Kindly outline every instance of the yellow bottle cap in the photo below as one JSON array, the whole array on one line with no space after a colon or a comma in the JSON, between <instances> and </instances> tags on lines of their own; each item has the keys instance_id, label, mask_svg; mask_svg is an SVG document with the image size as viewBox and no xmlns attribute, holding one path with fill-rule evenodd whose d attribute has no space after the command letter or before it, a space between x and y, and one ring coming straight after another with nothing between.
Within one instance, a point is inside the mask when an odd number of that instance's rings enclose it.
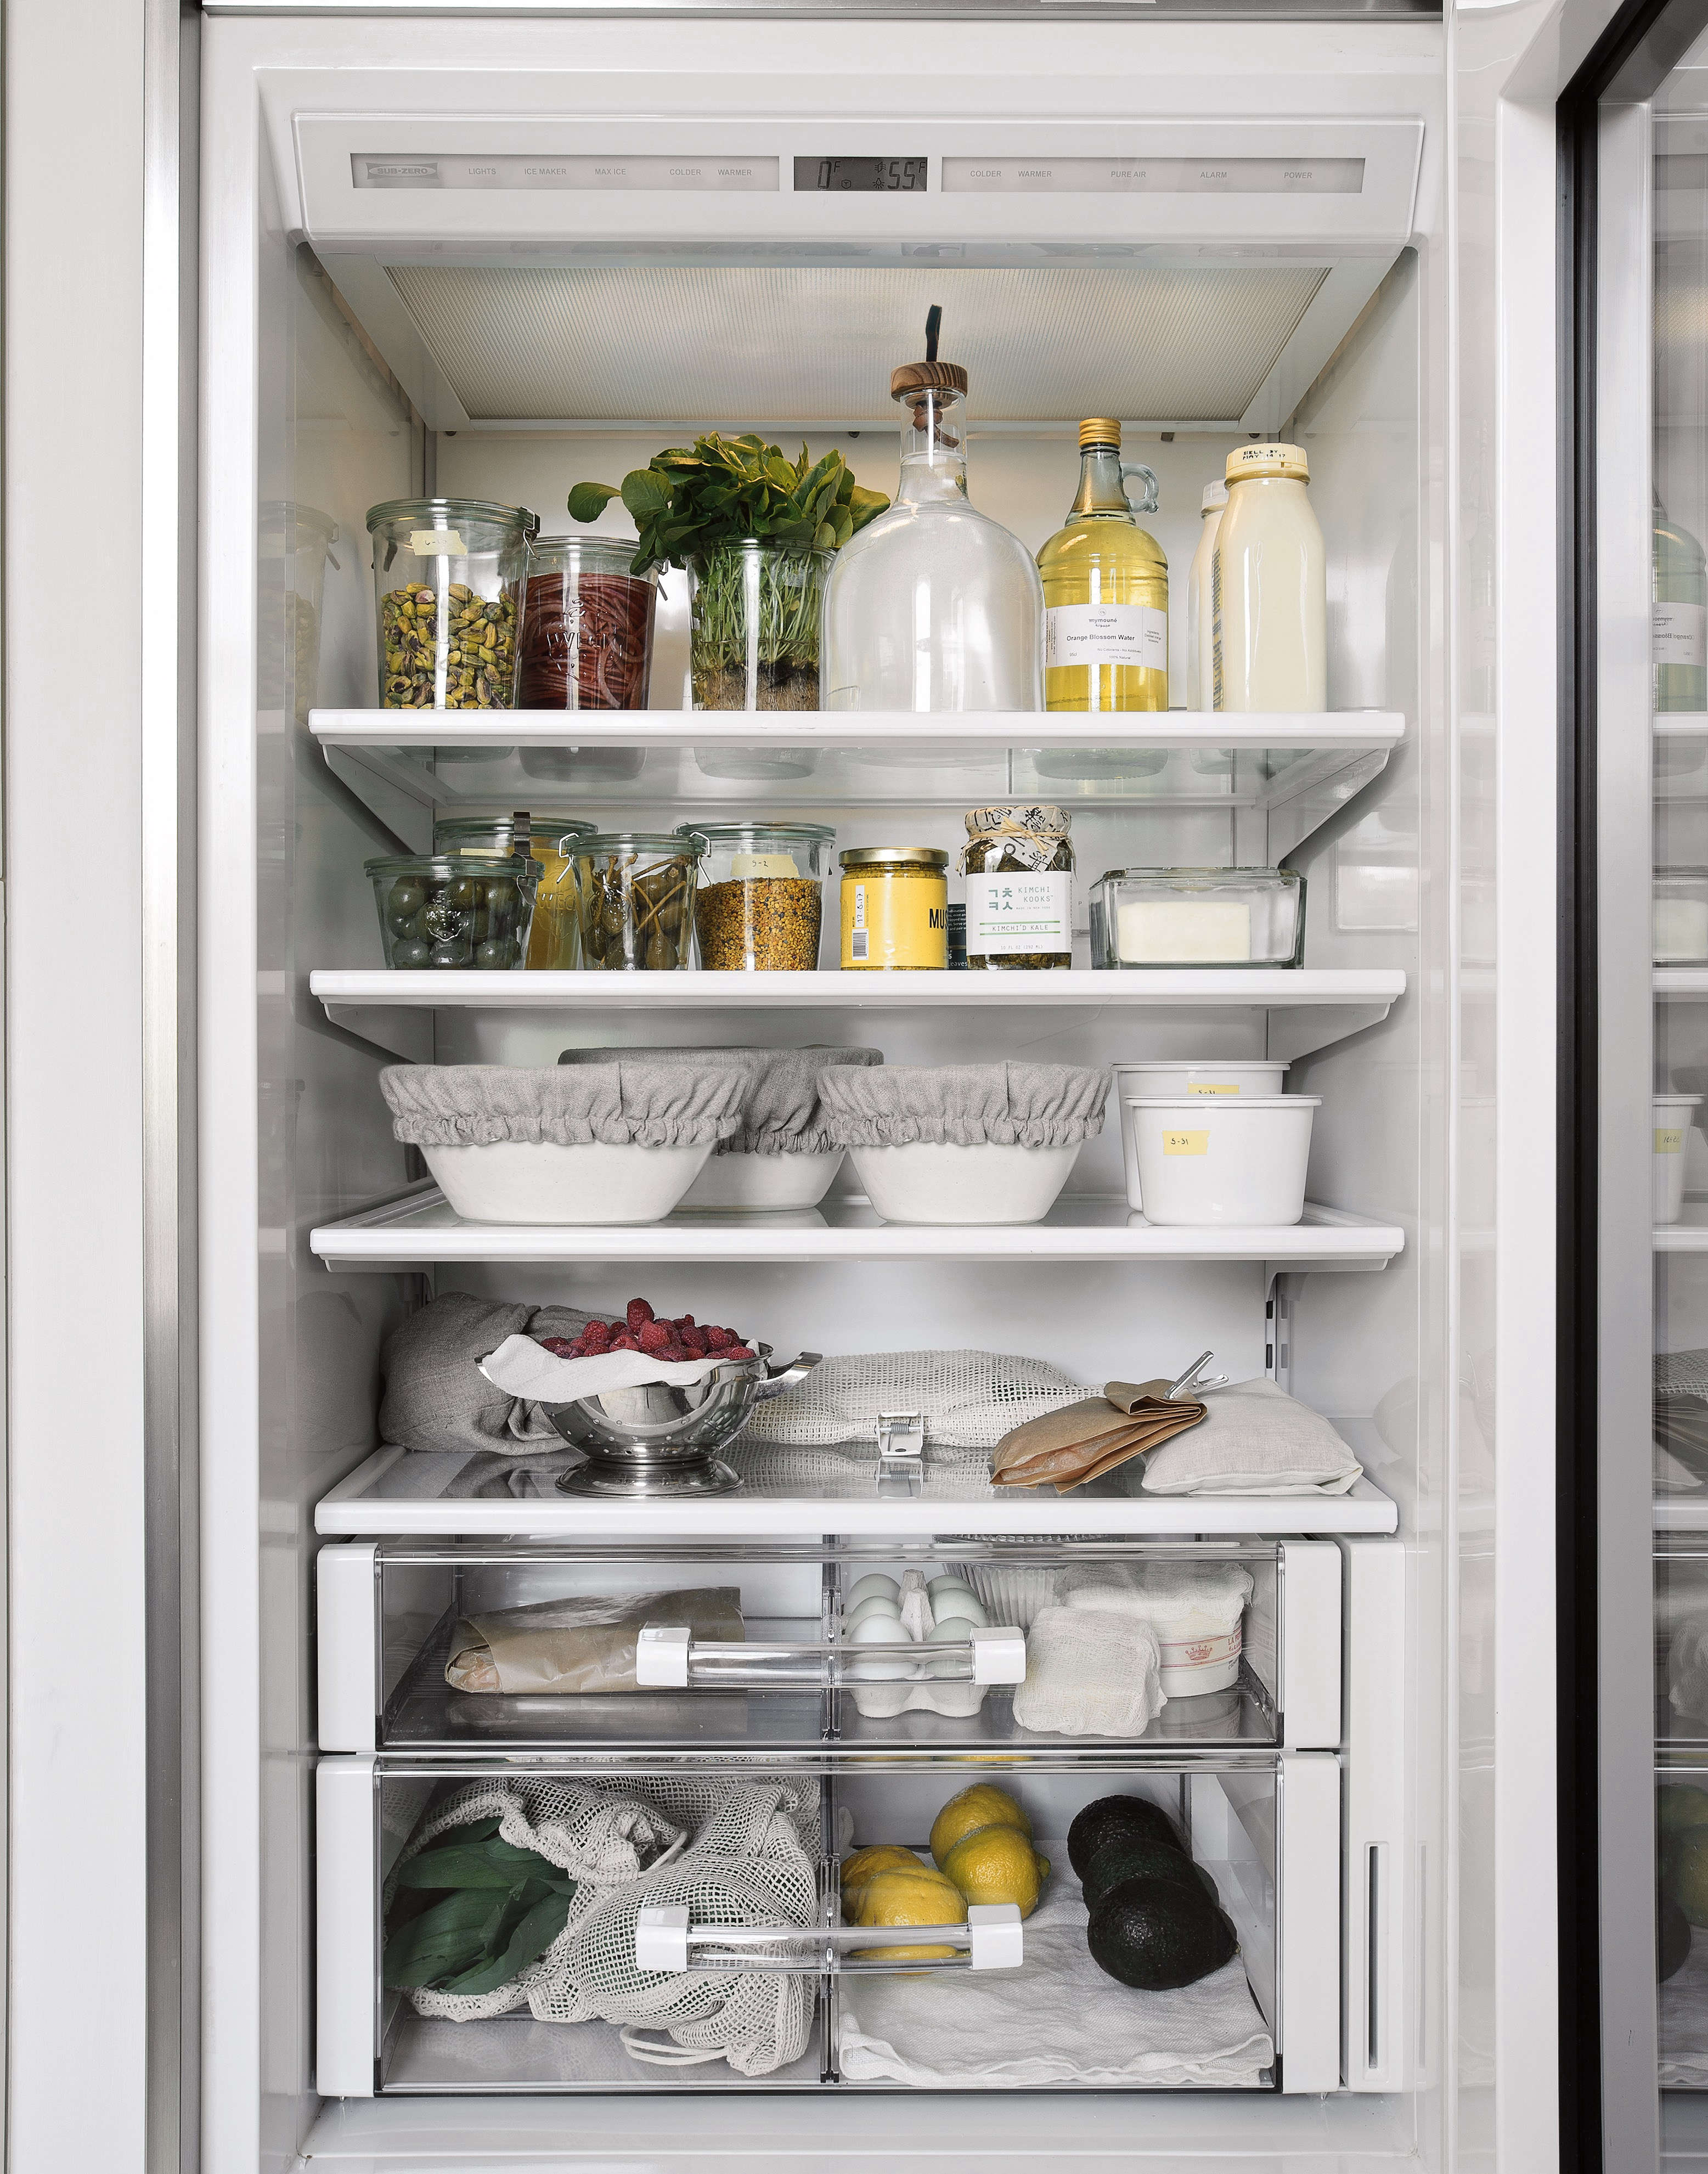
<instances>
[{"instance_id":1,"label":"yellow bottle cap","mask_svg":"<svg viewBox=\"0 0 1708 2174\"><path fill-rule=\"evenodd\" d=\"M1107 446L1119 448L1122 442L1122 426L1119 420L1107 418L1094 418L1081 420L1078 430L1078 442L1082 450L1092 446Z\"/></svg>"},{"instance_id":2,"label":"yellow bottle cap","mask_svg":"<svg viewBox=\"0 0 1708 2174\"><path fill-rule=\"evenodd\" d=\"M1279 476L1309 481L1308 456L1300 446L1276 443L1257 443L1238 447L1226 457L1225 479L1228 484L1251 476L1268 477Z\"/></svg>"}]
</instances>

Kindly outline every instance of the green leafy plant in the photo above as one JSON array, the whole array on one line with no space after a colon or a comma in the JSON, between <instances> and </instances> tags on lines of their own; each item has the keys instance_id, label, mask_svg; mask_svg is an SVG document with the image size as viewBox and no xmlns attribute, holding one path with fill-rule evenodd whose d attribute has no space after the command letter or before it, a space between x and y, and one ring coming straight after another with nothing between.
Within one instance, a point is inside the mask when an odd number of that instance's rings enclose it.
<instances>
[{"instance_id":1,"label":"green leafy plant","mask_svg":"<svg viewBox=\"0 0 1708 2174\"><path fill-rule=\"evenodd\" d=\"M646 468L629 473L620 488L588 481L577 484L569 494L568 511L579 522L596 521L613 497L619 496L635 522L640 544L630 570L638 575L656 565L687 566L692 559L708 559L719 545L753 539L797 549L835 549L890 504L887 496L857 485L840 452L832 450L813 464L805 445L794 462L754 433L728 438L713 432L696 439L692 448L672 448L656 455Z\"/></svg>"},{"instance_id":2,"label":"green leafy plant","mask_svg":"<svg viewBox=\"0 0 1708 2174\"><path fill-rule=\"evenodd\" d=\"M506 1842L499 1835L500 1820L493 1816L452 1831L452 1839L411 1858L399 1868L383 1959L385 1987L480 1995L506 1983L548 1949L563 1928L577 1883L538 1852Z\"/></svg>"}]
</instances>

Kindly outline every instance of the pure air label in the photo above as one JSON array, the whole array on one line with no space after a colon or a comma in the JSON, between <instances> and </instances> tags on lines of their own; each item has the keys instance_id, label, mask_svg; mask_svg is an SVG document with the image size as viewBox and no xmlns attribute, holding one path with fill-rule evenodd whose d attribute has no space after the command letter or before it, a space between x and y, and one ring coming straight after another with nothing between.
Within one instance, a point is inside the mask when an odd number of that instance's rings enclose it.
<instances>
[{"instance_id":1,"label":"pure air label","mask_svg":"<svg viewBox=\"0 0 1708 2174\"><path fill-rule=\"evenodd\" d=\"M1165 671L1167 666L1167 613L1148 605L1087 603L1050 607L1046 612L1046 669L1111 665Z\"/></svg>"},{"instance_id":2,"label":"pure air label","mask_svg":"<svg viewBox=\"0 0 1708 2174\"><path fill-rule=\"evenodd\" d=\"M1654 1152L1657 1155L1678 1155L1683 1152L1684 1138L1684 1128L1657 1128L1654 1131Z\"/></svg>"},{"instance_id":3,"label":"pure air label","mask_svg":"<svg viewBox=\"0 0 1708 2174\"><path fill-rule=\"evenodd\" d=\"M1166 1131L1164 1135L1164 1153L1165 1156L1200 1156L1207 1155L1209 1134L1207 1130Z\"/></svg>"},{"instance_id":4,"label":"pure air label","mask_svg":"<svg viewBox=\"0 0 1708 2174\"><path fill-rule=\"evenodd\" d=\"M1067 954L1072 949L1073 880L1070 873L1008 872L994 874L969 874L966 879L966 949L969 958L1035 954Z\"/></svg>"},{"instance_id":5,"label":"pure air label","mask_svg":"<svg viewBox=\"0 0 1708 2174\"><path fill-rule=\"evenodd\" d=\"M411 533L410 549L418 556L443 556L462 557L467 555L464 542L457 530L417 530Z\"/></svg>"},{"instance_id":6,"label":"pure air label","mask_svg":"<svg viewBox=\"0 0 1708 2174\"><path fill-rule=\"evenodd\" d=\"M1708 663L1708 609L1698 605L1657 601L1652 604L1652 658L1655 664L1701 667Z\"/></svg>"}]
</instances>

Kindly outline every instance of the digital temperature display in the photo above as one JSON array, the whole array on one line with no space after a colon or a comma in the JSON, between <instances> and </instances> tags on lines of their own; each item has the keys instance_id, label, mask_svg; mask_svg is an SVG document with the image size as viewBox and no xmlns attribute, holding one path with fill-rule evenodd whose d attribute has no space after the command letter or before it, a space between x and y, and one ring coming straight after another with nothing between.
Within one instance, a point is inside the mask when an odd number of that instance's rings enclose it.
<instances>
[{"instance_id":1,"label":"digital temperature display","mask_svg":"<svg viewBox=\"0 0 1708 2174\"><path fill-rule=\"evenodd\" d=\"M797 156L794 161L794 187L797 192L925 192L927 186L927 159L922 158L895 159L857 157L811 158Z\"/></svg>"}]
</instances>

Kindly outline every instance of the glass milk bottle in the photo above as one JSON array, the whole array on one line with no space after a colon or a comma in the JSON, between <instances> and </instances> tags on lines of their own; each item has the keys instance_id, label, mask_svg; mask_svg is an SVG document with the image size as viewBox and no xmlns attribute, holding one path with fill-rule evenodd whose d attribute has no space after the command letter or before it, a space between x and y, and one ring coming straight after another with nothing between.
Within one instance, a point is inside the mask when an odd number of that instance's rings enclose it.
<instances>
[{"instance_id":1,"label":"glass milk bottle","mask_svg":"<svg viewBox=\"0 0 1708 2174\"><path fill-rule=\"evenodd\" d=\"M1067 522L1037 554L1045 599L1045 694L1051 711L1158 711L1168 708L1168 578L1166 557L1153 537L1138 523L1126 493L1125 477L1140 475L1148 487L1138 511L1155 511L1155 475L1146 467L1122 463L1120 422L1111 419L1089 419L1079 423L1081 468L1078 489Z\"/></svg>"},{"instance_id":2,"label":"glass milk bottle","mask_svg":"<svg viewBox=\"0 0 1708 2174\"><path fill-rule=\"evenodd\" d=\"M1307 497L1308 463L1304 450L1289 445L1252 444L1239 448L1226 459L1227 503L1216 535L1213 561L1214 708L1234 712L1300 712L1326 710L1326 556L1322 534Z\"/></svg>"},{"instance_id":3,"label":"glass milk bottle","mask_svg":"<svg viewBox=\"0 0 1708 2174\"><path fill-rule=\"evenodd\" d=\"M837 550L824 598L824 706L829 710L927 712L1035 710L1042 708L1043 593L1031 554L1021 540L968 503L964 409L968 374L959 365L928 360L893 371L891 396L903 405L900 476L896 503Z\"/></svg>"},{"instance_id":4,"label":"glass milk bottle","mask_svg":"<svg viewBox=\"0 0 1708 2174\"><path fill-rule=\"evenodd\" d=\"M1224 483L1213 482L1205 487L1202 500L1200 538L1188 572L1186 613L1187 672L1186 709L1195 711L1212 710L1214 683L1213 578L1214 544L1228 495Z\"/></svg>"},{"instance_id":5,"label":"glass milk bottle","mask_svg":"<svg viewBox=\"0 0 1708 2174\"><path fill-rule=\"evenodd\" d=\"M1700 712L1708 708L1708 560L1696 538L1669 517L1657 499L1654 511L1652 549L1652 628L1653 707L1657 712Z\"/></svg>"}]
</instances>

